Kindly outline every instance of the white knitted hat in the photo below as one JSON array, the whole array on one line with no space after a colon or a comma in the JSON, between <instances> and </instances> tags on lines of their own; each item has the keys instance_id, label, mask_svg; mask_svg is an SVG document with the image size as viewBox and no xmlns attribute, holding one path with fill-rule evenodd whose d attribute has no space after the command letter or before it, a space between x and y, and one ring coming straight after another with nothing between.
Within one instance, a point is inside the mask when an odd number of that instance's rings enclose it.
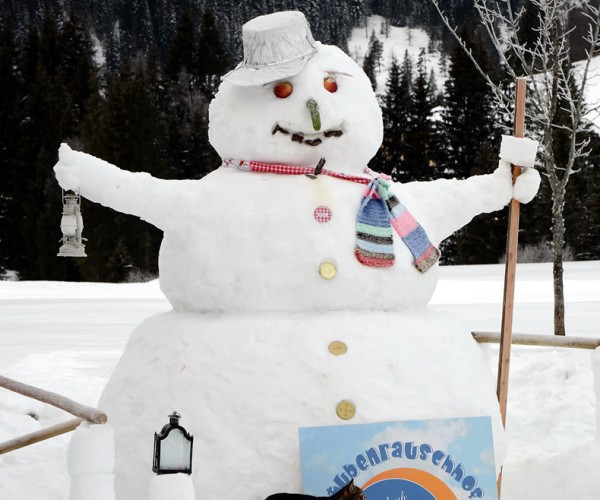
<instances>
[{"instance_id":1,"label":"white knitted hat","mask_svg":"<svg viewBox=\"0 0 600 500\"><path fill-rule=\"evenodd\" d=\"M294 76L301 72L305 64L317 52L317 46L312 36L307 20L301 12L295 11L284 11L254 18L243 26L243 39L244 59L236 68L225 75L223 79L235 85L244 86L260 85Z\"/></svg>"}]
</instances>

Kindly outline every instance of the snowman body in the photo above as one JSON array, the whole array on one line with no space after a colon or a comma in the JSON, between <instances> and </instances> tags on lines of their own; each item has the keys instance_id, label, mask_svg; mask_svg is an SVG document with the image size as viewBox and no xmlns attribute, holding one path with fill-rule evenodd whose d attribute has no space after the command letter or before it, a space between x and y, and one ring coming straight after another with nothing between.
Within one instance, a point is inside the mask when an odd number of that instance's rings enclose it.
<instances>
[{"instance_id":1,"label":"snowman body","mask_svg":"<svg viewBox=\"0 0 600 500\"><path fill-rule=\"evenodd\" d=\"M181 193L184 232L166 229L160 253L160 282L162 290L176 308L201 312L225 312L367 310L398 310L426 304L434 290L437 277L437 267L422 274L414 267L412 255L399 237L394 245L396 261L391 268L372 268L360 264L353 253L356 242L356 215L366 185L321 175L315 179L302 175L280 175L244 172L231 167L222 167ZM325 280L318 271L323 262L335 265L335 277ZM184 266L181 262L192 262L192 266Z\"/></svg>"},{"instance_id":2,"label":"snowman body","mask_svg":"<svg viewBox=\"0 0 600 500\"><path fill-rule=\"evenodd\" d=\"M304 427L491 415L497 464L501 463L506 448L488 361L469 334L468 327L450 315L421 309L395 312L356 311L245 313L199 313L174 311L149 317L134 331L117 366L102 394L99 406L108 416L115 433L116 464L115 487L118 500L146 500L152 476L153 434L163 426L173 409L182 415L181 423L194 437L192 477L197 498L228 500L262 500L276 492L302 492L302 481L298 429ZM347 352L340 354L329 346L343 344ZM361 486L367 478L362 475L355 480ZM325 486L319 496L328 496Z\"/></svg>"},{"instance_id":3,"label":"snowman body","mask_svg":"<svg viewBox=\"0 0 600 500\"><path fill-rule=\"evenodd\" d=\"M379 106L365 73L340 49L317 44L300 72L282 81L243 86L224 81L210 108L210 142L227 163L199 181L164 181L142 173L126 172L98 159L62 147L56 171L60 184L91 200L144 219L165 231L160 253L160 286L175 310L149 318L136 329L98 404L107 413L116 433L116 498L130 500L146 499L151 476L152 436L174 409L182 414L182 424L195 436L193 480L198 498L225 500L261 500L278 491L301 491L298 427L415 419L490 415L493 421L497 468L501 463L504 447L502 428L488 363L466 327L453 318L426 310L437 280L437 264L422 274L415 268L413 256L398 234L394 234L395 265L384 268L364 266L355 257L357 215L366 185L324 174L313 176L250 172L235 168L244 160L315 168L323 157L326 170L366 178L364 168L380 146L383 128ZM510 166L502 165L494 173L460 181L450 180L391 185L390 189L424 229L435 246L478 214L502 208L513 196ZM344 346L343 352L331 348L332 341ZM349 401L354 411L339 411ZM328 273L319 272L327 262Z\"/></svg>"}]
</instances>

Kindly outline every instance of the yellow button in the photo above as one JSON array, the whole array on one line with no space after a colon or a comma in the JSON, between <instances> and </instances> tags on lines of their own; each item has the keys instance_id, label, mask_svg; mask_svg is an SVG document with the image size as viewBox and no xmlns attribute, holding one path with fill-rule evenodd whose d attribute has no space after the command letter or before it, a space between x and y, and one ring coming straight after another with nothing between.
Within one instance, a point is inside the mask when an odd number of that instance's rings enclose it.
<instances>
[{"instance_id":1,"label":"yellow button","mask_svg":"<svg viewBox=\"0 0 600 500\"><path fill-rule=\"evenodd\" d=\"M337 269L335 263L331 261L327 260L321 263L319 267L319 272L321 276L325 279L329 280L335 277L337 273Z\"/></svg>"},{"instance_id":2,"label":"yellow button","mask_svg":"<svg viewBox=\"0 0 600 500\"><path fill-rule=\"evenodd\" d=\"M347 346L344 342L340 341L333 341L328 345L328 349L330 353L337 356L345 354L347 351Z\"/></svg>"},{"instance_id":3,"label":"yellow button","mask_svg":"<svg viewBox=\"0 0 600 500\"><path fill-rule=\"evenodd\" d=\"M336 412L339 418L345 420L349 420L353 418L356 412L356 407L352 402L347 400L343 400L337 404L336 408Z\"/></svg>"}]
</instances>

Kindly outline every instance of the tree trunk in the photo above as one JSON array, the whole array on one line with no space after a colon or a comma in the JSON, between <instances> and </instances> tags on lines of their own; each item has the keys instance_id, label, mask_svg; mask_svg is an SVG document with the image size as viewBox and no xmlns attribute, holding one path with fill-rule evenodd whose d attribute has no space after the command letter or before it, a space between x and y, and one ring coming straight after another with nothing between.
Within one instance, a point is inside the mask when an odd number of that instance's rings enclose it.
<instances>
[{"instance_id":1,"label":"tree trunk","mask_svg":"<svg viewBox=\"0 0 600 500\"><path fill-rule=\"evenodd\" d=\"M554 195L552 216L553 220L552 230L553 268L554 308L554 334L564 336L565 334L564 290L563 277L563 255L565 231L564 216L564 203L565 191L563 187L559 187L555 191Z\"/></svg>"}]
</instances>

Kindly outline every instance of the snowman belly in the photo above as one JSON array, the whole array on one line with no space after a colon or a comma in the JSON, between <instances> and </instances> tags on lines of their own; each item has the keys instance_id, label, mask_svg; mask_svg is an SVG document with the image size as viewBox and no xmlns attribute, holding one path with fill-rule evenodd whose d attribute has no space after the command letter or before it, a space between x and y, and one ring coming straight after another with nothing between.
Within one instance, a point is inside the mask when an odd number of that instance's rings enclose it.
<instances>
[{"instance_id":1,"label":"snowman belly","mask_svg":"<svg viewBox=\"0 0 600 500\"><path fill-rule=\"evenodd\" d=\"M303 176L299 179L263 179L257 174L235 172L243 176L243 189L238 189L235 182L227 181L235 203L227 203L211 190L202 197L203 203L188 210L191 220L179 231L166 231L160 254L160 286L176 309L203 311L303 311L348 309L357 310L396 310L425 305L433 293L437 279L437 266L422 274L414 267L412 255L401 239L395 236L395 265L385 268L369 267L359 263L354 254L356 243L356 215L365 186L337 179L325 178L312 181ZM314 213L318 207L327 214L320 222ZM330 272L325 278L320 271L326 265Z\"/></svg>"},{"instance_id":2,"label":"snowman belly","mask_svg":"<svg viewBox=\"0 0 600 500\"><path fill-rule=\"evenodd\" d=\"M498 453L502 447L501 426L489 367L477 344L451 317L424 310L417 313L349 312L278 314L204 314L173 312L150 317L133 334L99 404L107 413L116 433L117 453L116 483L118 499L144 499L151 476L152 436L174 409L182 414L182 424L195 436L193 474L197 494L204 498L260 500L277 491L301 491L298 436L298 427L451 417L492 415ZM348 420L341 420L335 410L343 400L353 403L356 413ZM340 341L347 347L344 354L330 352L331 341Z\"/></svg>"}]
</instances>

